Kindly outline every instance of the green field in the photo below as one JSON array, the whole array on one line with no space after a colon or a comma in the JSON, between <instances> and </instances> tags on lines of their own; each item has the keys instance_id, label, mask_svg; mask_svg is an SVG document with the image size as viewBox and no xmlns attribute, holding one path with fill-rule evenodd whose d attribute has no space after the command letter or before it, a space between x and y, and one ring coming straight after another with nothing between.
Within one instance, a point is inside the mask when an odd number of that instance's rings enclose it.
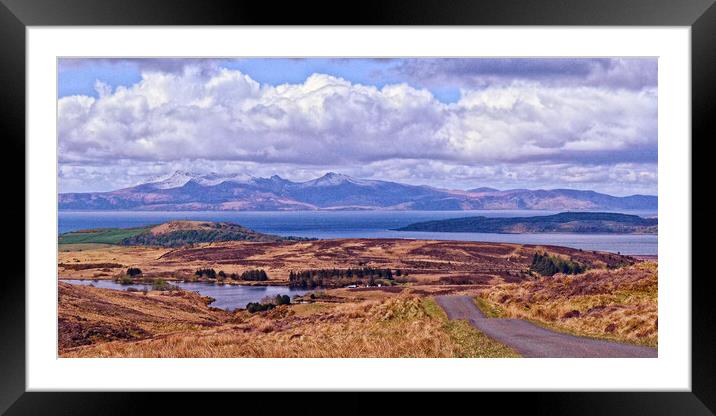
<instances>
[{"instance_id":1,"label":"green field","mask_svg":"<svg viewBox=\"0 0 716 416\"><path fill-rule=\"evenodd\" d=\"M123 240L149 231L153 227L128 228L118 229L114 228L110 229L101 229L89 230L81 232L71 232L60 235L58 240L59 244L118 244Z\"/></svg>"},{"instance_id":2,"label":"green field","mask_svg":"<svg viewBox=\"0 0 716 416\"><path fill-rule=\"evenodd\" d=\"M186 228L186 224L178 224L185 228L172 230L154 235L151 231L156 225L132 228L101 228L69 232L60 235L58 240L59 244L66 247L70 245L106 244L135 246L176 247L205 243L231 241L272 242L281 241L299 241L305 239L298 237L282 237L260 233L233 223L218 223L205 222L198 224L189 223L190 229Z\"/></svg>"}]
</instances>

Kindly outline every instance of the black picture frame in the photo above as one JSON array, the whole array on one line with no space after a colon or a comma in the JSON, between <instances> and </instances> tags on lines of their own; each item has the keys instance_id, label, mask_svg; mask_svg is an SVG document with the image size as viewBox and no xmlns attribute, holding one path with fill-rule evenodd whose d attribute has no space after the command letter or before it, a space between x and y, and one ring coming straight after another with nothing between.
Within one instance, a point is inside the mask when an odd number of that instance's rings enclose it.
<instances>
[{"instance_id":1,"label":"black picture frame","mask_svg":"<svg viewBox=\"0 0 716 416\"><path fill-rule=\"evenodd\" d=\"M16 172L25 172L25 32L27 26L126 25L527 25L691 26L692 53L692 143L709 140L715 131L713 115L716 101L713 78L716 73L716 7L711 0L668 1L664 0L507 0L473 1L469 0L405 2L396 1L364 1L349 5L338 2L285 2L281 4L255 1L127 0L0 0L0 100L3 110L0 114L0 125L7 157L4 162L7 219L4 229L14 237L4 250L5 272L0 281L0 410L9 414L130 414L150 409L151 403L159 403L167 414L175 408L187 410L195 406L205 412L227 401L242 401L241 411L253 411L259 403L250 404L234 395L215 396L208 402L193 395L144 393L129 396L133 393L42 393L25 391L25 264L18 259L25 258L25 185ZM692 388L690 392L508 393L479 393L477 407L474 394L465 399L438 399L445 410L463 411L457 406L470 403L473 409L488 409L496 404L501 413L546 414L591 414L707 415L716 412L716 385L714 327L716 316L710 302L713 296L708 276L697 274L694 267L692 282ZM351 411L371 410L377 402L341 393L330 398ZM433 400L432 395L405 398L401 395L392 395L389 402L407 412ZM706 249L694 244L692 258L699 259ZM696 180L700 176L692 166L692 175Z\"/></svg>"}]
</instances>

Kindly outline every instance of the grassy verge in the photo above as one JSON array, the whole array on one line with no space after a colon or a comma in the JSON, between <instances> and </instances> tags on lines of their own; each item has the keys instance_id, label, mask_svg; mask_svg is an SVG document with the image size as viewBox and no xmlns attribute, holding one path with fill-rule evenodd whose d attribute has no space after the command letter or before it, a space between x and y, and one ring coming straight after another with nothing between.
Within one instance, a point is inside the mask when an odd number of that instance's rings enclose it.
<instances>
[{"instance_id":1,"label":"grassy verge","mask_svg":"<svg viewBox=\"0 0 716 416\"><path fill-rule=\"evenodd\" d=\"M477 330L464 320L456 320L450 321L445 313L433 299L423 299L422 305L426 312L430 317L441 321L444 329L456 345L456 356L461 358L465 357L480 358L498 358L521 357L518 353L509 347L490 338Z\"/></svg>"},{"instance_id":2,"label":"grassy verge","mask_svg":"<svg viewBox=\"0 0 716 416\"><path fill-rule=\"evenodd\" d=\"M489 302L486 300L478 296L473 299L475 304L482 313L488 318L497 318L504 317L504 311L498 306Z\"/></svg>"},{"instance_id":3,"label":"grassy verge","mask_svg":"<svg viewBox=\"0 0 716 416\"><path fill-rule=\"evenodd\" d=\"M613 341L628 344L645 346L657 348L658 344L654 341L650 340L636 340L630 339L628 340L618 336L611 336L607 334L601 335L596 335L592 333L573 329L569 327L559 325L551 322L547 322L534 319L524 319L540 327L557 332L569 335L598 340L602 340Z\"/></svg>"},{"instance_id":4,"label":"grassy verge","mask_svg":"<svg viewBox=\"0 0 716 416\"><path fill-rule=\"evenodd\" d=\"M481 297L476 297L475 302L478 307L488 318L514 318L523 319L541 327L565 334L593 339L613 341L629 344L658 347L658 338L654 336L640 338L623 334L617 331L613 334L605 333L602 329L605 325L605 320L601 318L596 319L588 316L566 319L552 318L542 311L551 309L555 305L533 305L528 308L522 306L510 305L507 310L496 303ZM590 296L584 296L577 299L567 300L562 300L561 306L567 306L567 309L578 308L584 310L589 308L581 307L581 303L585 303L592 300ZM621 318L628 323L622 323L620 327L643 325L643 318L637 315L637 317ZM618 303L614 300L624 297L621 293L612 294L608 302ZM605 303L601 298L599 302L588 302L598 304Z\"/></svg>"}]
</instances>

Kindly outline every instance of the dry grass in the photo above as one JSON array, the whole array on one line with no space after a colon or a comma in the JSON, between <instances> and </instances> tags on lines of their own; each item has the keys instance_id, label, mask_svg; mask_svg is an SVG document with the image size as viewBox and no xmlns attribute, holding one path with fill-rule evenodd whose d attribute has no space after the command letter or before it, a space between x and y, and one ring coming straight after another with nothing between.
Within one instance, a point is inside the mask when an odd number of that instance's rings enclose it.
<instances>
[{"instance_id":1,"label":"dry grass","mask_svg":"<svg viewBox=\"0 0 716 416\"><path fill-rule=\"evenodd\" d=\"M483 311L489 309L493 314L505 317L528 319L551 328L579 335L622 341L655 347L658 345L658 268L656 262L645 262L615 270L594 270L575 276L558 275L524 283L498 285L481 291L477 302Z\"/></svg>"},{"instance_id":2,"label":"dry grass","mask_svg":"<svg viewBox=\"0 0 716 416\"><path fill-rule=\"evenodd\" d=\"M173 328L160 325L154 312L145 317L133 316L131 321L120 322L114 317L103 316L108 312L93 312L97 309L89 303L65 309L64 315L70 313L93 322L100 320L95 314L102 315L104 322L111 321L116 333L132 325L139 325L146 332L141 336L124 339L120 337L112 341L92 339L93 344L61 349L60 356L65 357L285 357L291 358L342 357L489 357L514 356L513 352L472 329L467 323L449 322L434 302L408 294L349 303L322 303L282 306L266 313L249 314L246 310L227 316L218 325L208 326L186 320L186 315L175 317L173 311L165 311L164 323L177 322ZM97 301L123 305L144 299L141 294L130 294L93 288L82 287L83 292L100 292ZM196 315L212 321L221 318L221 313L205 308ZM187 308L188 302L176 303L177 308ZM148 300L161 295L150 294ZM61 305L67 304L68 296ZM109 298L118 296L114 302Z\"/></svg>"}]
</instances>

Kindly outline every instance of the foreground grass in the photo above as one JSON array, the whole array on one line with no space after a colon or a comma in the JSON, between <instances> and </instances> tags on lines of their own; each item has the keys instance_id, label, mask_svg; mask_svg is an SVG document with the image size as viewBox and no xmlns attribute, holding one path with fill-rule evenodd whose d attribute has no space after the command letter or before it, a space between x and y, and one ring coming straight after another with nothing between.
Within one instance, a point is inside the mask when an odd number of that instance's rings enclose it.
<instances>
[{"instance_id":1,"label":"foreground grass","mask_svg":"<svg viewBox=\"0 0 716 416\"><path fill-rule=\"evenodd\" d=\"M428 315L442 322L443 328L449 335L456 345L456 357L490 358L521 357L518 353L509 347L490 338L477 330L464 320L449 320L446 314L433 299L426 298L421 302Z\"/></svg>"},{"instance_id":2,"label":"foreground grass","mask_svg":"<svg viewBox=\"0 0 716 416\"><path fill-rule=\"evenodd\" d=\"M547 328L574 335L625 342L654 347L658 347L658 268L656 262L644 262L616 270L597 270L574 276L557 275L553 277L517 284L498 285L485 290L476 299L476 304L488 316L526 319Z\"/></svg>"},{"instance_id":3,"label":"foreground grass","mask_svg":"<svg viewBox=\"0 0 716 416\"><path fill-rule=\"evenodd\" d=\"M151 293L146 295L63 285L60 301L60 316L62 320L60 338L71 345L78 335L89 335L89 345L69 346L60 350L61 357L267 357L312 358L333 357L346 358L449 357L515 357L514 352L484 336L464 322L450 321L433 301L408 294L379 299L334 304L284 305L268 312L252 314L242 310L233 314L212 311L195 296L184 297ZM63 335L63 327L73 332ZM98 333L106 338L95 338Z\"/></svg>"},{"instance_id":4,"label":"foreground grass","mask_svg":"<svg viewBox=\"0 0 716 416\"><path fill-rule=\"evenodd\" d=\"M487 318L498 318L506 316L504 312L499 306L488 301L480 297L475 297L474 300L475 303L478 308Z\"/></svg>"}]
</instances>

